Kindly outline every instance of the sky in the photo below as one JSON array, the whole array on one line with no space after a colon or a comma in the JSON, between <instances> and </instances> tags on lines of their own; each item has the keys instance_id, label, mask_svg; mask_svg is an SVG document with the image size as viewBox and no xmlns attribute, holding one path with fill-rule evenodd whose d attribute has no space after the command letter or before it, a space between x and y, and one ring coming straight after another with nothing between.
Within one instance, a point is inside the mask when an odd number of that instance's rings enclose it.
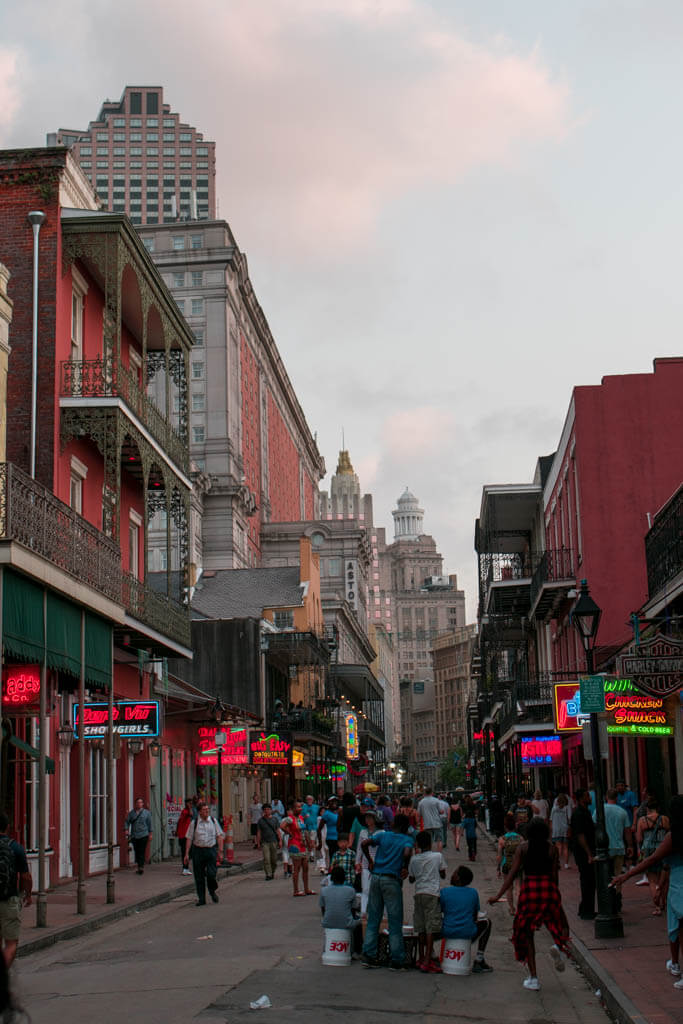
<instances>
[{"instance_id":1,"label":"sky","mask_svg":"<svg viewBox=\"0 0 683 1024\"><path fill-rule=\"evenodd\" d=\"M36 146L58 127L85 128L105 98L118 99L125 85L163 85L167 103L217 144L219 214L229 221L248 260L252 282L330 473L344 437L364 492L373 493L376 522L392 536L391 510L406 485L421 499L426 526L467 595L468 622L475 617L477 585L473 535L484 483L529 482L538 456L555 451L574 385L598 383L605 374L651 371L654 357L681 354L680 226L683 219L683 61L683 5L677 0L227 0L58 0L24 0L0 6L0 147Z\"/></svg>"}]
</instances>

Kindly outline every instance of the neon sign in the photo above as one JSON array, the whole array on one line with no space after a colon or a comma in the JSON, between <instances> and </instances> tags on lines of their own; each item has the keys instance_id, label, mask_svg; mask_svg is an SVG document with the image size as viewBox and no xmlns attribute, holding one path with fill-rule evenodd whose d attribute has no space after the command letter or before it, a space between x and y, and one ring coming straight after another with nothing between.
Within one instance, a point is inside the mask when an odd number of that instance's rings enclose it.
<instances>
[{"instance_id":1,"label":"neon sign","mask_svg":"<svg viewBox=\"0 0 683 1024\"><path fill-rule=\"evenodd\" d=\"M348 712L345 716L346 743L347 755L348 759L355 759L359 757L358 731L357 724L357 715Z\"/></svg>"},{"instance_id":2,"label":"neon sign","mask_svg":"<svg viewBox=\"0 0 683 1024\"><path fill-rule=\"evenodd\" d=\"M159 701L115 701L113 705L113 732L123 737L138 738L154 737L159 735L160 727ZM85 739L105 737L108 726L108 702L85 703L84 710L84 735ZM75 738L79 738L80 718L79 705L75 704L73 709L74 729Z\"/></svg>"},{"instance_id":3,"label":"neon sign","mask_svg":"<svg viewBox=\"0 0 683 1024\"><path fill-rule=\"evenodd\" d=\"M641 693L631 686L629 690L622 692L605 692L605 708L607 715L607 730L609 734L653 736L672 735L674 730L664 705L664 698Z\"/></svg>"},{"instance_id":4,"label":"neon sign","mask_svg":"<svg viewBox=\"0 0 683 1024\"><path fill-rule=\"evenodd\" d=\"M21 665L13 667L9 667L3 672L2 687L2 704L14 709L21 709L38 705L40 690L40 669L38 665Z\"/></svg>"},{"instance_id":5,"label":"neon sign","mask_svg":"<svg viewBox=\"0 0 683 1024\"><path fill-rule=\"evenodd\" d=\"M226 743L222 746L221 759L222 764L248 764L249 760L247 748L247 728L236 728L229 730L224 730L226 735ZM219 730L217 726L202 726L197 729L199 740L199 751L196 756L196 764L200 766L218 765L218 753L215 741L216 734Z\"/></svg>"},{"instance_id":6,"label":"neon sign","mask_svg":"<svg viewBox=\"0 0 683 1024\"><path fill-rule=\"evenodd\" d=\"M304 751L299 750L295 748L292 752L292 767L304 767Z\"/></svg>"},{"instance_id":7,"label":"neon sign","mask_svg":"<svg viewBox=\"0 0 683 1024\"><path fill-rule=\"evenodd\" d=\"M521 759L523 765L562 765L562 741L560 736L542 736L521 737Z\"/></svg>"},{"instance_id":8,"label":"neon sign","mask_svg":"<svg viewBox=\"0 0 683 1024\"><path fill-rule=\"evenodd\" d=\"M581 711L580 687L578 682L556 683L554 691L555 728L559 732L580 731L584 722L589 721L589 716Z\"/></svg>"},{"instance_id":9,"label":"neon sign","mask_svg":"<svg viewBox=\"0 0 683 1024\"><path fill-rule=\"evenodd\" d=\"M251 732L249 746L251 764L278 767L289 767L292 762L292 746L290 737L280 733L272 733L267 735L263 732Z\"/></svg>"}]
</instances>

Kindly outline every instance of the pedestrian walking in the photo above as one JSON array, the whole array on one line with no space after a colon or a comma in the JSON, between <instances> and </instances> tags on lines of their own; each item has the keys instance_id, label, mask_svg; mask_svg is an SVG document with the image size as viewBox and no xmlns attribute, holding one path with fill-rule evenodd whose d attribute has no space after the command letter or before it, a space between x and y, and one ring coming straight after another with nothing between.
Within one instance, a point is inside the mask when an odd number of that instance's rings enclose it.
<instances>
[{"instance_id":1,"label":"pedestrian walking","mask_svg":"<svg viewBox=\"0 0 683 1024\"><path fill-rule=\"evenodd\" d=\"M589 809L591 799L589 791L585 789L579 789L575 792L576 806L570 818L570 829L572 841L572 850L579 872L580 880L581 898L578 910L578 916L585 920L595 919L595 903L596 881L594 862L595 852L595 825Z\"/></svg>"},{"instance_id":2,"label":"pedestrian walking","mask_svg":"<svg viewBox=\"0 0 683 1024\"><path fill-rule=\"evenodd\" d=\"M604 805L605 825L608 838L608 855L611 861L610 868L611 875L619 875L622 871L625 858L632 859L633 855L633 846L631 822L631 818L626 810L617 804L617 788L610 788L606 794L606 801Z\"/></svg>"},{"instance_id":3,"label":"pedestrian walking","mask_svg":"<svg viewBox=\"0 0 683 1024\"><path fill-rule=\"evenodd\" d=\"M187 844L187 832L193 820L193 802L191 798L187 798L183 809L180 814L176 828L176 837L179 843L182 871L182 875L191 875L190 869L184 866L185 855Z\"/></svg>"},{"instance_id":4,"label":"pedestrian walking","mask_svg":"<svg viewBox=\"0 0 683 1024\"><path fill-rule=\"evenodd\" d=\"M551 841L557 846L560 864L566 869L568 869L569 848L568 844L570 829L570 808L566 794L559 793L551 811Z\"/></svg>"},{"instance_id":5,"label":"pedestrian walking","mask_svg":"<svg viewBox=\"0 0 683 1024\"><path fill-rule=\"evenodd\" d=\"M250 833L252 838L253 848L257 849L257 843L256 839L258 822L262 816L262 804L259 802L257 793L254 792L251 805L249 807Z\"/></svg>"},{"instance_id":6,"label":"pedestrian walking","mask_svg":"<svg viewBox=\"0 0 683 1024\"><path fill-rule=\"evenodd\" d=\"M477 825L475 805L472 801L468 801L465 806L462 826L467 844L468 852L468 859L472 862L476 861L477 847Z\"/></svg>"},{"instance_id":7,"label":"pedestrian walking","mask_svg":"<svg viewBox=\"0 0 683 1024\"><path fill-rule=\"evenodd\" d=\"M401 970L405 965L405 948L403 938L403 905L401 881L408 876L408 866L414 844L413 837L408 835L409 819L400 813L394 818L393 831L379 830L362 842L362 848L368 860L372 874L368 899L368 916L363 953L363 965L368 968L380 966L377 957L380 924L385 911L388 922L390 955L390 970Z\"/></svg>"},{"instance_id":8,"label":"pedestrian walking","mask_svg":"<svg viewBox=\"0 0 683 1024\"><path fill-rule=\"evenodd\" d=\"M515 830L514 814L508 812L505 817L505 831L498 841L497 874L499 878L505 877L510 871L517 850L523 841L523 837ZM518 878L507 891L507 898L510 914L515 915L515 887L517 898L519 894L520 881Z\"/></svg>"},{"instance_id":9,"label":"pedestrian walking","mask_svg":"<svg viewBox=\"0 0 683 1024\"><path fill-rule=\"evenodd\" d=\"M20 932L22 907L31 905L32 879L28 865L25 848L8 835L9 820L5 812L0 812L0 938L4 963L8 971L14 961L18 946Z\"/></svg>"},{"instance_id":10,"label":"pedestrian walking","mask_svg":"<svg viewBox=\"0 0 683 1024\"><path fill-rule=\"evenodd\" d=\"M533 813L532 805L524 793L519 793L516 802L508 809L515 817L515 829L525 838L528 825L532 819Z\"/></svg>"},{"instance_id":11,"label":"pedestrian walking","mask_svg":"<svg viewBox=\"0 0 683 1024\"><path fill-rule=\"evenodd\" d=\"M188 829L187 837L190 848L186 853L184 863L188 865L191 855L197 896L196 906L206 905L206 889L214 903L219 903L218 893L217 868L223 857L224 833L219 824L210 814L208 804L202 803L199 808L199 817Z\"/></svg>"},{"instance_id":12,"label":"pedestrian walking","mask_svg":"<svg viewBox=\"0 0 683 1024\"><path fill-rule=\"evenodd\" d=\"M315 857L316 836L318 827L318 819L320 812L320 807L312 794L308 794L302 806L302 813L305 823L306 835L306 839L309 861L314 863Z\"/></svg>"},{"instance_id":13,"label":"pedestrian walking","mask_svg":"<svg viewBox=\"0 0 683 1024\"><path fill-rule=\"evenodd\" d=\"M281 844L279 828L269 803L263 803L262 808L262 816L257 824L257 846L263 854L263 864L266 880L273 880L277 864L277 852Z\"/></svg>"},{"instance_id":14,"label":"pedestrian walking","mask_svg":"<svg viewBox=\"0 0 683 1024\"><path fill-rule=\"evenodd\" d=\"M548 801L544 797L541 789L536 789L533 796L532 809L533 815L542 818L543 820L548 821L550 811L550 807Z\"/></svg>"},{"instance_id":15,"label":"pedestrian walking","mask_svg":"<svg viewBox=\"0 0 683 1024\"><path fill-rule=\"evenodd\" d=\"M432 787L426 787L425 795L419 803L417 809L418 816L422 829L430 832L434 849L441 852L443 843L443 836L442 817L443 813L442 801L433 795Z\"/></svg>"},{"instance_id":16,"label":"pedestrian walking","mask_svg":"<svg viewBox=\"0 0 683 1024\"><path fill-rule=\"evenodd\" d=\"M460 843L462 832L462 806L460 798L456 794L450 804L450 824L452 829L455 848L457 853L460 849Z\"/></svg>"},{"instance_id":17,"label":"pedestrian walking","mask_svg":"<svg viewBox=\"0 0 683 1024\"><path fill-rule=\"evenodd\" d=\"M323 847L322 836L322 828L326 827L326 844L329 860L337 850L338 832L341 815L339 811L339 804L336 797L331 797L328 801L327 806L321 813L318 821L317 832L317 849L322 852Z\"/></svg>"},{"instance_id":18,"label":"pedestrian walking","mask_svg":"<svg viewBox=\"0 0 683 1024\"><path fill-rule=\"evenodd\" d=\"M565 957L569 934L568 924L562 905L558 883L559 867L558 850L549 842L549 831L547 823L539 818L534 818L527 828L527 839L519 846L511 867L497 895L488 900L492 905L507 892L518 875L524 872L513 927L512 939L516 960L527 963L528 976L523 983L524 987L533 991L540 991L535 950L534 932L545 925L554 940L550 953L556 969L562 972L565 968Z\"/></svg>"},{"instance_id":19,"label":"pedestrian walking","mask_svg":"<svg viewBox=\"0 0 683 1024\"><path fill-rule=\"evenodd\" d=\"M145 867L148 845L152 837L152 819L150 811L145 807L142 796L135 799L135 805L125 819L125 837L133 844L135 862L137 866L137 874L142 875Z\"/></svg>"},{"instance_id":20,"label":"pedestrian walking","mask_svg":"<svg viewBox=\"0 0 683 1024\"><path fill-rule=\"evenodd\" d=\"M445 939L449 938L466 939L479 942L472 970L473 974L490 973L494 969L485 961L485 950L491 934L492 924L487 916L481 915L479 894L477 890L469 887L474 877L472 871L465 865L460 865L451 876L451 885L440 890L440 903L443 914L442 934Z\"/></svg>"},{"instance_id":21,"label":"pedestrian walking","mask_svg":"<svg viewBox=\"0 0 683 1024\"><path fill-rule=\"evenodd\" d=\"M415 883L413 929L418 938L418 954L417 967L424 973L442 973L439 961L432 958L435 936L441 932L441 909L439 901L440 880L446 878L446 863L442 853L432 850L432 841L430 833L424 830L417 834L415 841L417 852L412 856L409 866L409 882Z\"/></svg>"},{"instance_id":22,"label":"pedestrian walking","mask_svg":"<svg viewBox=\"0 0 683 1024\"><path fill-rule=\"evenodd\" d=\"M670 958L666 963L666 969L675 979L674 988L683 991L683 981L680 964L680 948L683 937L683 796L677 795L671 801L669 818L671 829L665 836L655 851L640 863L624 873L612 879L612 885L620 888L625 881L643 871L647 871L666 860L670 869L670 877L667 898L667 929L670 946Z\"/></svg>"},{"instance_id":23,"label":"pedestrian walking","mask_svg":"<svg viewBox=\"0 0 683 1024\"><path fill-rule=\"evenodd\" d=\"M638 819L637 834L637 845L640 851L641 861L651 856L663 841L670 827L669 818L661 814L659 802L656 797L649 797L646 814ZM658 917L662 914L663 904L660 885L662 874L662 864L657 863L645 873L647 879L654 907L653 914Z\"/></svg>"}]
</instances>

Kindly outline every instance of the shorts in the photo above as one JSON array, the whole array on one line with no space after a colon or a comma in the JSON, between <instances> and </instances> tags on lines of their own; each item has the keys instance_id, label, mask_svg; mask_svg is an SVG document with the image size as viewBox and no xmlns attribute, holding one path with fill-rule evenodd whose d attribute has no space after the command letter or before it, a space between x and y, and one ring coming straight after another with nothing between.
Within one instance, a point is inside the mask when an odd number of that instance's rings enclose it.
<instances>
[{"instance_id":1,"label":"shorts","mask_svg":"<svg viewBox=\"0 0 683 1024\"><path fill-rule=\"evenodd\" d=\"M307 851L301 850L296 846L292 846L290 841L288 848L289 855L293 860L305 857L307 855Z\"/></svg>"},{"instance_id":2,"label":"shorts","mask_svg":"<svg viewBox=\"0 0 683 1024\"><path fill-rule=\"evenodd\" d=\"M566 843L567 841L567 836L557 835L552 837L552 843Z\"/></svg>"},{"instance_id":3,"label":"shorts","mask_svg":"<svg viewBox=\"0 0 683 1024\"><path fill-rule=\"evenodd\" d=\"M250 828L250 832L251 836L256 836L257 834L258 828L257 824L251 824Z\"/></svg>"},{"instance_id":4,"label":"shorts","mask_svg":"<svg viewBox=\"0 0 683 1024\"><path fill-rule=\"evenodd\" d=\"M415 894L414 899L414 907L413 928L415 933L437 934L441 932L442 926L442 918L439 897L429 894Z\"/></svg>"},{"instance_id":5,"label":"shorts","mask_svg":"<svg viewBox=\"0 0 683 1024\"><path fill-rule=\"evenodd\" d=\"M424 831L428 832L431 837L433 843L439 842L443 842L443 829L441 826L437 828L429 828Z\"/></svg>"},{"instance_id":6,"label":"shorts","mask_svg":"<svg viewBox=\"0 0 683 1024\"><path fill-rule=\"evenodd\" d=\"M22 904L22 899L19 895L0 902L0 937L6 941L18 941L20 932Z\"/></svg>"}]
</instances>

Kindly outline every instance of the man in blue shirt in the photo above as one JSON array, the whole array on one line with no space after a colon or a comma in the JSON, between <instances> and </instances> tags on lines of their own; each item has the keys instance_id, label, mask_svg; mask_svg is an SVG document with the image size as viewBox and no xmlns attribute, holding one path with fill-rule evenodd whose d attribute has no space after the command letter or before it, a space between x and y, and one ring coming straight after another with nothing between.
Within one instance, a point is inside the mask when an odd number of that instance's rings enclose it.
<instances>
[{"instance_id":1,"label":"man in blue shirt","mask_svg":"<svg viewBox=\"0 0 683 1024\"><path fill-rule=\"evenodd\" d=\"M637 796L631 789L627 787L624 780L619 780L616 785L617 793L616 803L625 810L629 817L629 825L633 825L634 813L639 806L639 802Z\"/></svg>"},{"instance_id":2,"label":"man in blue shirt","mask_svg":"<svg viewBox=\"0 0 683 1024\"><path fill-rule=\"evenodd\" d=\"M473 879L472 871L463 864L451 876L451 885L440 890L440 901L443 914L442 937L474 940L478 939L478 949L472 969L473 973L489 973L494 969L485 962L484 952L491 933L491 922L488 917L479 919L480 903L478 891L469 887Z\"/></svg>"},{"instance_id":3,"label":"man in blue shirt","mask_svg":"<svg viewBox=\"0 0 683 1024\"><path fill-rule=\"evenodd\" d=\"M322 827L326 826L326 843L330 860L330 862L337 849L338 835L338 830L340 815L337 798L333 797L328 800L327 808L321 812L317 828L317 847L318 851L322 851Z\"/></svg>"},{"instance_id":4,"label":"man in blue shirt","mask_svg":"<svg viewBox=\"0 0 683 1024\"><path fill-rule=\"evenodd\" d=\"M367 923L362 962L364 967L370 968L380 966L377 958L379 929L385 908L388 920L390 955L390 970L401 970L405 965L405 950L403 938L403 916L402 879L406 878L414 840L408 833L409 817L400 813L395 816L392 831L378 831L361 842L361 847L367 859L371 873L367 910Z\"/></svg>"},{"instance_id":5,"label":"man in blue shirt","mask_svg":"<svg viewBox=\"0 0 683 1024\"><path fill-rule=\"evenodd\" d=\"M320 806L315 801L313 794L308 794L305 799L301 812L305 822L306 838L307 846L309 853L309 861L313 862L315 858L316 835L318 824L318 818L320 811Z\"/></svg>"}]
</instances>

